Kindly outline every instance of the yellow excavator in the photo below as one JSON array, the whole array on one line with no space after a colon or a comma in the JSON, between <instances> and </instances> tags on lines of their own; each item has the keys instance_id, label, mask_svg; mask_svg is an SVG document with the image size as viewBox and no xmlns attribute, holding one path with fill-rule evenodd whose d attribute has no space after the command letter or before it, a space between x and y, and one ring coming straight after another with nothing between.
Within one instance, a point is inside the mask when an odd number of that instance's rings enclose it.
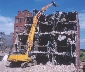
<instances>
[{"instance_id":1,"label":"yellow excavator","mask_svg":"<svg viewBox=\"0 0 85 72\"><path fill-rule=\"evenodd\" d=\"M26 53L24 54L17 53L9 54L7 61L8 59L9 63L10 61L12 65L13 64L17 63L17 65L19 61L21 63L21 67L25 67L28 62L32 61L32 59L33 58L29 57L28 53L31 49L33 45L33 41L36 25L37 27L37 23L39 18L42 14L45 10L46 11L47 8L53 5L54 6L56 7L57 5L56 6L55 2L51 1L53 2L45 6L41 9L42 10L37 12L39 13L35 13L37 14L33 17L33 23L31 27L31 29L29 33L27 43L28 43L27 46L28 44L27 48L28 46Z\"/></svg>"}]
</instances>

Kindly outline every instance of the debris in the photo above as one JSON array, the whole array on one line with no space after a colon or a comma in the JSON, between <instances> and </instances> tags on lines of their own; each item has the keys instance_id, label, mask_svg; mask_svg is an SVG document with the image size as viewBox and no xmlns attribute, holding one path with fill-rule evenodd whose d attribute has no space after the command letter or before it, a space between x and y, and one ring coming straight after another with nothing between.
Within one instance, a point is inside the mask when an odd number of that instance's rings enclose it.
<instances>
[{"instance_id":1,"label":"debris","mask_svg":"<svg viewBox=\"0 0 85 72\"><path fill-rule=\"evenodd\" d=\"M4 56L2 61L7 61L8 55L6 55Z\"/></svg>"},{"instance_id":2,"label":"debris","mask_svg":"<svg viewBox=\"0 0 85 72\"><path fill-rule=\"evenodd\" d=\"M0 61L0 72L16 72L14 71L19 72L29 72L27 71L32 72L74 72L72 71L76 72L76 68L75 68L74 64L68 65L56 65L56 66L51 64L51 63L45 65L39 64L41 65L36 65L31 67L23 68L23 69L20 67L16 67L12 68L8 67L9 63L10 62L4 61Z\"/></svg>"}]
</instances>

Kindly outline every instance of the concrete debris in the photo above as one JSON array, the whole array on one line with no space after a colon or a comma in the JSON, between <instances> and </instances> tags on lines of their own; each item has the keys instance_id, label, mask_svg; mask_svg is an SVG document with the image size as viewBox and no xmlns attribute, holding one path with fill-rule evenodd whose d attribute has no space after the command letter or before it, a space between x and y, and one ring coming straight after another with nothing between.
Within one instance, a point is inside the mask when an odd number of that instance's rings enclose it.
<instances>
[{"instance_id":1,"label":"concrete debris","mask_svg":"<svg viewBox=\"0 0 85 72\"><path fill-rule=\"evenodd\" d=\"M4 56L2 61L7 61L8 55L6 55Z\"/></svg>"},{"instance_id":2,"label":"concrete debris","mask_svg":"<svg viewBox=\"0 0 85 72\"><path fill-rule=\"evenodd\" d=\"M41 65L43 66L37 65L36 67L35 65L35 69L33 66L31 71L30 69L30 72L35 72L37 69L37 72L74 72L72 71L76 72L75 66L68 66L60 65L62 66L58 65L57 66L51 65Z\"/></svg>"},{"instance_id":3,"label":"concrete debris","mask_svg":"<svg viewBox=\"0 0 85 72\"><path fill-rule=\"evenodd\" d=\"M61 41L65 39L66 37L67 36L63 36L59 35L58 40Z\"/></svg>"},{"instance_id":4,"label":"concrete debris","mask_svg":"<svg viewBox=\"0 0 85 72\"><path fill-rule=\"evenodd\" d=\"M76 68L75 68L74 64L68 65L55 65L57 66L50 64L52 63L49 63L45 65L39 64L41 65L36 65L31 67L23 68L23 69L19 67L13 68L8 67L9 63L10 62L4 61L0 61L0 72L16 72L14 71L19 72L76 72Z\"/></svg>"}]
</instances>

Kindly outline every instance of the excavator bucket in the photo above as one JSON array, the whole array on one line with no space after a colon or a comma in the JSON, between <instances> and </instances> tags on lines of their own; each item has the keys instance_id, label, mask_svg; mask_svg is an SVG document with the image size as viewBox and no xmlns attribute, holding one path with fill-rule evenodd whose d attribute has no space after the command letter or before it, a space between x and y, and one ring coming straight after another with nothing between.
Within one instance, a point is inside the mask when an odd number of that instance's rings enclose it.
<instances>
[{"instance_id":1,"label":"excavator bucket","mask_svg":"<svg viewBox=\"0 0 85 72\"><path fill-rule=\"evenodd\" d=\"M58 5L54 2L52 0L53 6L57 7L56 6L58 7Z\"/></svg>"},{"instance_id":2,"label":"excavator bucket","mask_svg":"<svg viewBox=\"0 0 85 72\"><path fill-rule=\"evenodd\" d=\"M33 12L38 13L39 10L34 9Z\"/></svg>"}]
</instances>

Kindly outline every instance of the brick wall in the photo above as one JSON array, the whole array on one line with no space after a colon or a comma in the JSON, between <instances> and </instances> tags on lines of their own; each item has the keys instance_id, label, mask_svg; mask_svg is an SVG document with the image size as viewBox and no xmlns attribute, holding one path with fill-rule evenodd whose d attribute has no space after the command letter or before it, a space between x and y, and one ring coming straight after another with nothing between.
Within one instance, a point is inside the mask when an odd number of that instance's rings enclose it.
<instances>
[{"instance_id":1,"label":"brick wall","mask_svg":"<svg viewBox=\"0 0 85 72\"><path fill-rule=\"evenodd\" d=\"M23 32L24 29L25 19L26 16L32 16L32 13L27 10L23 10L25 11L18 11L18 15L16 16L15 17L14 27L14 31L13 44L15 41L16 32L19 32L17 33L22 32ZM16 29L17 29L17 30L16 31ZM21 29L23 30L20 30Z\"/></svg>"}]
</instances>

